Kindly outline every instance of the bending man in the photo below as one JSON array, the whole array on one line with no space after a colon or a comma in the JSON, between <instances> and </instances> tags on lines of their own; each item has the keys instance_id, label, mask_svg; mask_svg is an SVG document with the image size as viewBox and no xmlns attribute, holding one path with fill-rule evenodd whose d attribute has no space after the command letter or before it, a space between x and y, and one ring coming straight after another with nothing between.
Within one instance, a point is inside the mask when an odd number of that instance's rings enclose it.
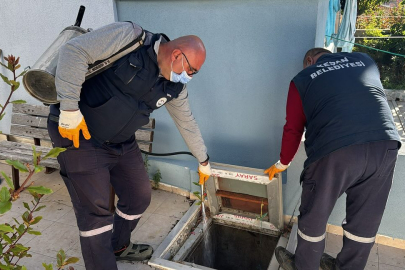
<instances>
[{"instance_id":1,"label":"bending man","mask_svg":"<svg viewBox=\"0 0 405 270\"><path fill-rule=\"evenodd\" d=\"M308 50L304 59L304 69L291 81L287 102L287 113L282 142L280 160L266 171L271 179L277 173L286 169L297 151L305 128L305 147L307 155L300 181L302 186L300 213L298 220L298 245L294 256L283 248L276 248L276 256L282 268L288 270L298 269L317 270L321 264L322 269L364 269L381 221L391 186L400 140L381 82L377 66L369 56L363 53L334 53L322 48ZM336 259L323 253L325 246L326 225L330 214L337 200L343 193L347 193L346 208L346 218L342 225L344 232L343 247Z\"/></svg>"}]
</instances>

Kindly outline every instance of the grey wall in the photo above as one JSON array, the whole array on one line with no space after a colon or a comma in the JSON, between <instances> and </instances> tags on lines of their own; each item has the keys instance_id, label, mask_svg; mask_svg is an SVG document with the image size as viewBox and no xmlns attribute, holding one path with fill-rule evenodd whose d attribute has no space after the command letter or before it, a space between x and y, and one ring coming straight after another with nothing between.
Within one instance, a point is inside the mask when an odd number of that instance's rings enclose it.
<instances>
[{"instance_id":1,"label":"grey wall","mask_svg":"<svg viewBox=\"0 0 405 270\"><path fill-rule=\"evenodd\" d=\"M66 26L74 25L80 5L84 5L86 9L82 23L82 28L96 28L115 21L116 14L115 9L115 2L112 0L71 0L67 1L55 0L51 1L47 0L25 1L27 0L2 0L0 3L0 47L3 51L2 57L12 54L20 57L21 69L17 70L21 72L26 66L32 66L41 55ZM23 99L32 104L42 104L27 94L21 83L20 87L13 95L13 99ZM7 134L9 130L11 111L9 106L6 112L6 116L0 123L0 130ZM0 104L4 104L9 94L9 87L0 79ZM0 66L0 73L11 77L12 73Z\"/></svg>"},{"instance_id":2,"label":"grey wall","mask_svg":"<svg viewBox=\"0 0 405 270\"><path fill-rule=\"evenodd\" d=\"M216 1L117 1L118 21L132 20L150 31L166 33L172 39L183 35L192 34L199 35L204 42L207 50L207 59L199 74L188 84L191 107L200 127L208 148L212 161L258 168L264 168L278 160L283 126L285 121L285 105L289 81L301 69L304 52L315 45L316 34L323 36L325 23L323 19L327 1L309 0L305 1L283 0L254 0L250 1L234 0ZM163 152L186 150L186 146L165 109L155 111L152 116L156 118L156 129L154 151ZM319 10L324 11L319 18ZM177 157L181 159L191 159L183 157Z\"/></svg>"}]
</instances>

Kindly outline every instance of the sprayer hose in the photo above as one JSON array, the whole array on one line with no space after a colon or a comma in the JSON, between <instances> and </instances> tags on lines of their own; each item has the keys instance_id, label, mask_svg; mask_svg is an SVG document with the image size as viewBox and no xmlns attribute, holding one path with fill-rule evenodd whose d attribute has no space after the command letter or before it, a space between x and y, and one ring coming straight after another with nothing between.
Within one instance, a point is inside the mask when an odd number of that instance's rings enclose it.
<instances>
[{"instance_id":1,"label":"sprayer hose","mask_svg":"<svg viewBox=\"0 0 405 270\"><path fill-rule=\"evenodd\" d=\"M189 155L194 157L194 155L190 152L182 151L178 152L164 153L154 153L141 150L142 153L147 155L156 156L166 156L179 155L184 154Z\"/></svg>"}]
</instances>

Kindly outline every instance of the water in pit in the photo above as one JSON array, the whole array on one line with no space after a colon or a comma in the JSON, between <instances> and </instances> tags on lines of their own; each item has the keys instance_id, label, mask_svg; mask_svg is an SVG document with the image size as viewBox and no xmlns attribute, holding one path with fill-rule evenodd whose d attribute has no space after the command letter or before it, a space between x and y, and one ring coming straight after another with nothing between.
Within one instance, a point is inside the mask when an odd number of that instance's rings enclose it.
<instances>
[{"instance_id":1,"label":"water in pit","mask_svg":"<svg viewBox=\"0 0 405 270\"><path fill-rule=\"evenodd\" d=\"M205 233L207 234L209 247L206 245L204 236L201 240L185 259L185 261L220 270L267 270L273 253L278 241L278 237L270 236L217 224L212 224ZM208 255L205 251L209 251Z\"/></svg>"}]
</instances>

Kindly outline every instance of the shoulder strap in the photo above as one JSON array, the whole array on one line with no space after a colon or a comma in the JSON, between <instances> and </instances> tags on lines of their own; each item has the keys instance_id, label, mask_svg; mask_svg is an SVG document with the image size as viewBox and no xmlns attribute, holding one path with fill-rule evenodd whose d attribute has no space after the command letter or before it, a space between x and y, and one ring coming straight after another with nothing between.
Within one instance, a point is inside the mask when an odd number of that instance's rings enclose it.
<instances>
[{"instance_id":1,"label":"shoulder strap","mask_svg":"<svg viewBox=\"0 0 405 270\"><path fill-rule=\"evenodd\" d=\"M141 32L139 36L127 45L121 49L119 51L108 58L103 60L96 61L96 62L90 65L88 71L85 76L86 80L98 74L112 66L113 63L122 57L133 51L134 51L141 47L144 43L146 35L145 31L141 28Z\"/></svg>"}]
</instances>

